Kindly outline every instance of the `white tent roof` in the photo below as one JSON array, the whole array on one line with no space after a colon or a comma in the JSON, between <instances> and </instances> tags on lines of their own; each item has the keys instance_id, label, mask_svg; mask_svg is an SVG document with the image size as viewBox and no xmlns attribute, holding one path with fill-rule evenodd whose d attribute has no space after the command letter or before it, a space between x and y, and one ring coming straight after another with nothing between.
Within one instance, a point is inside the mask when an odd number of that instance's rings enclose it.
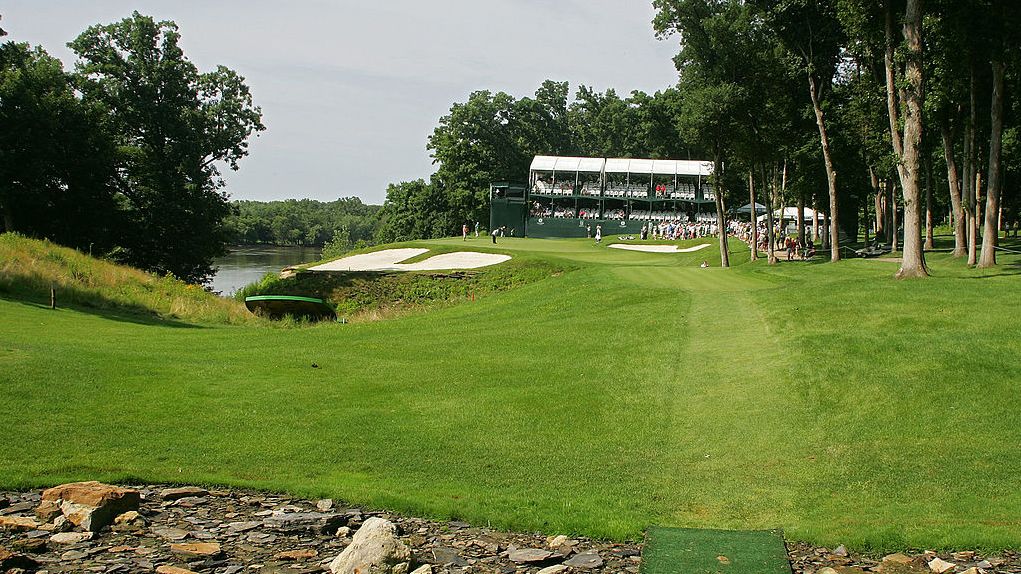
<instances>
[{"instance_id":1,"label":"white tent roof","mask_svg":"<svg viewBox=\"0 0 1021 574\"><path fill-rule=\"evenodd\" d=\"M778 220L780 219L789 220L796 220L798 216L798 211L796 207L784 207L773 212L773 217ZM804 210L804 221L813 221L816 211L807 207ZM761 221L767 218L764 214L757 219ZM821 219L824 215L820 213L819 215Z\"/></svg>"},{"instance_id":2,"label":"white tent roof","mask_svg":"<svg viewBox=\"0 0 1021 574\"><path fill-rule=\"evenodd\" d=\"M621 173L695 176L707 176L713 173L713 166L711 162L684 160L628 158L594 158L551 156L534 156L530 169L534 171L564 171Z\"/></svg>"},{"instance_id":3,"label":"white tent roof","mask_svg":"<svg viewBox=\"0 0 1021 574\"><path fill-rule=\"evenodd\" d=\"M767 210L766 206L762 204L755 202L755 210L757 214L760 213L764 214ZM737 209L736 212L741 213L751 213L751 204L749 203Z\"/></svg>"},{"instance_id":4,"label":"white tent roof","mask_svg":"<svg viewBox=\"0 0 1021 574\"><path fill-rule=\"evenodd\" d=\"M713 170L712 163L692 160L658 160L623 158L607 158L605 165L605 173L656 174L698 176L709 176Z\"/></svg>"},{"instance_id":5,"label":"white tent roof","mask_svg":"<svg viewBox=\"0 0 1021 574\"><path fill-rule=\"evenodd\" d=\"M535 156L531 164L530 169L534 171L558 171L581 172L593 172L598 173L602 171L605 160L600 158L566 157L550 156Z\"/></svg>"}]
</instances>

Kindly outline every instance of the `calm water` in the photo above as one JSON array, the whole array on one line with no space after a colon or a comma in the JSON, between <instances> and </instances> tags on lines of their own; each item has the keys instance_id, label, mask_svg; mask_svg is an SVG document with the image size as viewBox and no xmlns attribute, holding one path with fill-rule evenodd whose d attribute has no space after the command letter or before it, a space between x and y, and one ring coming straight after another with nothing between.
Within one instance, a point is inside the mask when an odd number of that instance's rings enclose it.
<instances>
[{"instance_id":1,"label":"calm water","mask_svg":"<svg viewBox=\"0 0 1021 574\"><path fill-rule=\"evenodd\" d=\"M233 248L229 254L215 260L214 265L219 268L211 282L212 289L226 296L231 294L243 287L260 279L268 272L278 272L286 266L315 261L319 259L321 252L320 248L308 247L246 246Z\"/></svg>"}]
</instances>

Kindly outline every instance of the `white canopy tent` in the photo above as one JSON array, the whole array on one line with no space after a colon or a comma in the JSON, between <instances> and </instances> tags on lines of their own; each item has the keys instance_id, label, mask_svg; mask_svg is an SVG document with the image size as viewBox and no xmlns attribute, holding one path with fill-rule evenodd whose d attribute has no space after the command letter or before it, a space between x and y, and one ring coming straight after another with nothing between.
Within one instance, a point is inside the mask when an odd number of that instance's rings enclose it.
<instances>
[{"instance_id":1,"label":"white canopy tent","mask_svg":"<svg viewBox=\"0 0 1021 574\"><path fill-rule=\"evenodd\" d=\"M784 207L773 212L773 218L778 221L781 220L792 220L796 221L798 218L798 211L796 207ZM816 214L814 209L806 207L804 210L804 222L813 222ZM761 222L767 219L766 215L762 215L758 217L758 221ZM820 220L823 218L823 214L819 213Z\"/></svg>"},{"instance_id":2,"label":"white canopy tent","mask_svg":"<svg viewBox=\"0 0 1021 574\"><path fill-rule=\"evenodd\" d=\"M768 211L765 205L759 203L755 203L755 210L756 214L764 214ZM751 205L750 203L741 207L736 210L737 213L751 213Z\"/></svg>"}]
</instances>

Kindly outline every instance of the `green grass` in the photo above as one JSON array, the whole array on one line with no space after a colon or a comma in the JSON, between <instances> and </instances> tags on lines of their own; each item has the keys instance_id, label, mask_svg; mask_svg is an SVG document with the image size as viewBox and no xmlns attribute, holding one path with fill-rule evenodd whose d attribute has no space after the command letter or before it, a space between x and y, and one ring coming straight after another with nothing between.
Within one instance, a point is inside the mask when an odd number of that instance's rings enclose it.
<instances>
[{"instance_id":1,"label":"green grass","mask_svg":"<svg viewBox=\"0 0 1021 574\"><path fill-rule=\"evenodd\" d=\"M646 545L642 553L642 574L792 574L782 533L778 531L748 531L668 528L653 527L648 530Z\"/></svg>"},{"instance_id":2,"label":"green grass","mask_svg":"<svg viewBox=\"0 0 1021 574\"><path fill-rule=\"evenodd\" d=\"M997 270L970 270L941 252L930 256L933 279L898 282L890 263L856 260L832 264L749 262L743 243L731 242L734 269L720 269L716 246L690 254L647 254L608 249L591 241L504 239L495 247L480 238L467 247L503 252L573 270L465 302L384 321L291 329L205 324L183 329L164 322L127 322L94 310L48 310L5 293L0 301L0 400L8 414L0 433L0 487L24 487L75 479L138 480L239 485L348 500L355 503L436 517L455 517L500 527L637 539L648 525L735 529L784 529L792 537L823 544L879 549L957 546L994 548L1021 547L1021 337L1021 259L1007 255ZM458 238L420 243L440 250L464 245ZM697 269L703 258L715 267Z\"/></svg>"}]
</instances>

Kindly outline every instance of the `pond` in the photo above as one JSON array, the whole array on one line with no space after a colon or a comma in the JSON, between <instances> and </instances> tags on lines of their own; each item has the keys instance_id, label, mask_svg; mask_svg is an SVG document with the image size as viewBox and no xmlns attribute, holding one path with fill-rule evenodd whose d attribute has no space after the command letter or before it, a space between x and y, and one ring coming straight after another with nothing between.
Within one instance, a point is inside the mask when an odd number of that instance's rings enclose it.
<instances>
[{"instance_id":1,"label":"pond","mask_svg":"<svg viewBox=\"0 0 1021 574\"><path fill-rule=\"evenodd\" d=\"M236 246L225 256L214 260L214 266L218 268L210 283L211 289L227 297L241 288L262 278L266 273L279 271L286 266L317 261L321 254L321 249L317 247L277 246Z\"/></svg>"}]
</instances>

